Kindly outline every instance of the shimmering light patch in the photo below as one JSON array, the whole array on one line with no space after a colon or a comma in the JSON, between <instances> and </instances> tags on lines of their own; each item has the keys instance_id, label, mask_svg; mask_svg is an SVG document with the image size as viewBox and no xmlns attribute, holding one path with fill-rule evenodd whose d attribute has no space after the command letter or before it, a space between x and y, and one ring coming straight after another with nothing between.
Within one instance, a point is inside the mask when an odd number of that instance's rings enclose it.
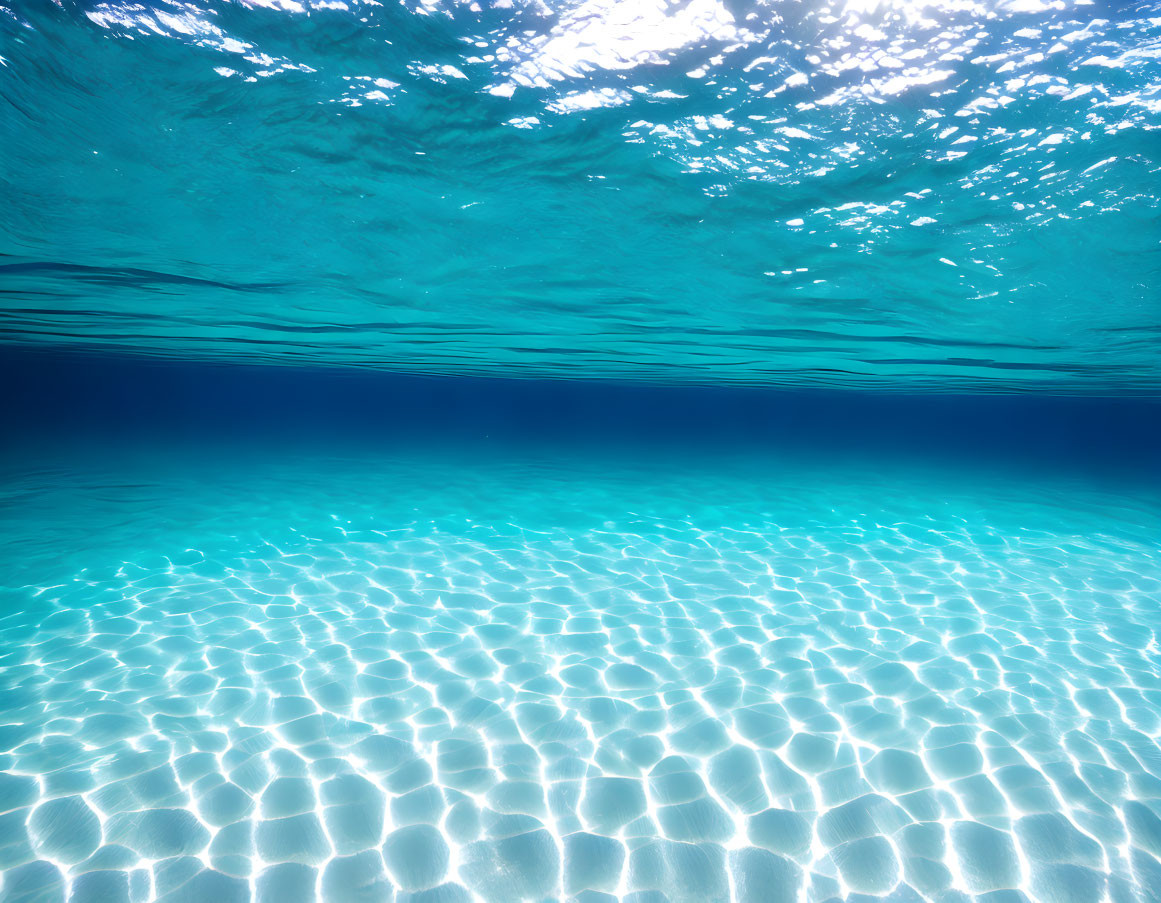
<instances>
[{"instance_id":1,"label":"shimmering light patch","mask_svg":"<svg viewBox=\"0 0 1161 903\"><path fill-rule=\"evenodd\" d=\"M932 900L1019 890L1034 901L1149 900L1157 887L1161 808L1158 616L1161 584L1156 502L1079 488L860 471L685 467L448 465L426 460L267 460L259 468L186 466L179 476L144 467L5 472L6 492L22 501L0 523L7 573L0 627L0 863L3 899L321 900L643 901Z\"/></svg>"},{"instance_id":2,"label":"shimmering light patch","mask_svg":"<svg viewBox=\"0 0 1161 903\"><path fill-rule=\"evenodd\" d=\"M513 63L509 76L519 85L546 87L550 82L570 78L580 78L593 69L621 70L647 64L667 63L670 53L689 46L713 42L746 43L755 39L753 34L737 27L732 13L718 0L693 0L687 3L675 3L663 0L586 0L573 8L564 10L559 22L546 34L510 38L506 46L497 49L496 58L499 63Z\"/></svg>"}]
</instances>

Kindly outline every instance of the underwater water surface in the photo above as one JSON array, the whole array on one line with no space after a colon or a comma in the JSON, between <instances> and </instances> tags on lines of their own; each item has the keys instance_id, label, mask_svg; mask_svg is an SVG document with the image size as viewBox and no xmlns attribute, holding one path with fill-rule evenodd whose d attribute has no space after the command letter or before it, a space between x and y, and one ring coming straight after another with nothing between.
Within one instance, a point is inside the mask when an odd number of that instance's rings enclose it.
<instances>
[{"instance_id":1,"label":"underwater water surface","mask_svg":"<svg viewBox=\"0 0 1161 903\"><path fill-rule=\"evenodd\" d=\"M640 379L664 382L868 386L889 390L1158 392L1159 376L1161 5L1123 0L585 0L144 0L7 0L0 4L0 166L5 208L0 215L5 340L187 357L366 366L425 373Z\"/></svg>"},{"instance_id":2,"label":"underwater water surface","mask_svg":"<svg viewBox=\"0 0 1161 903\"><path fill-rule=\"evenodd\" d=\"M1161 903L1161 4L1109 0L0 0L0 903Z\"/></svg>"}]
</instances>

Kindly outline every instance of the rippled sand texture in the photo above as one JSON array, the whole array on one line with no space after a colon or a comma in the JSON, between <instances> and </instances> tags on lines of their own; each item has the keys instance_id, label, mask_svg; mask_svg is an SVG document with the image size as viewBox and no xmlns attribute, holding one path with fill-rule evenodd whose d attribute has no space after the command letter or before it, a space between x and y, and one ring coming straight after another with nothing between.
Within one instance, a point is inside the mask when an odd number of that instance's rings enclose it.
<instances>
[{"instance_id":1,"label":"rippled sand texture","mask_svg":"<svg viewBox=\"0 0 1161 903\"><path fill-rule=\"evenodd\" d=\"M570 479L542 472L340 467L237 481L87 482L51 490L33 475L18 487L23 506L3 522L7 553L54 579L8 590L0 630L0 858L3 901L441 901L762 901L866 899L1072 903L1161 900L1161 690L1157 642L1161 562L1145 528L1157 512L1077 491L1061 509L1017 489L1005 496L886 478L828 482L677 475ZM49 522L75 542L85 523L89 538L71 558L52 557L43 544Z\"/></svg>"}]
</instances>

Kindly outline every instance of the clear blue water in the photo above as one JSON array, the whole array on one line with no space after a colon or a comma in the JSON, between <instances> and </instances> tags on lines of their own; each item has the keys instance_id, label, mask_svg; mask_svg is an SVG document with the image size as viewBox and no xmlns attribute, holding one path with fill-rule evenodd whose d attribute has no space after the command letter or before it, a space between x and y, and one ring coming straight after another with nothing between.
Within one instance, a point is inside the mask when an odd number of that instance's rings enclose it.
<instances>
[{"instance_id":1,"label":"clear blue water","mask_svg":"<svg viewBox=\"0 0 1161 903\"><path fill-rule=\"evenodd\" d=\"M1156 3L939 0L399 3L389 0L0 1L0 903L1161 903L1161 216L1161 8Z\"/></svg>"}]
</instances>

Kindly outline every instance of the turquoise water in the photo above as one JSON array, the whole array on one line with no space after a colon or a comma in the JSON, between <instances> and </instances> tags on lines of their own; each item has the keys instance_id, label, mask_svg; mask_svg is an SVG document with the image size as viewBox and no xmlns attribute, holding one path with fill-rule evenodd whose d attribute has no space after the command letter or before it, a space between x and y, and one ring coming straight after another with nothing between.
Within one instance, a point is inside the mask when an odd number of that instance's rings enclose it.
<instances>
[{"instance_id":1,"label":"turquoise water","mask_svg":"<svg viewBox=\"0 0 1161 903\"><path fill-rule=\"evenodd\" d=\"M6 463L0 540L10 565L2 593L0 850L4 900L317 901L815 901L1155 901L1161 898L1161 679L1156 631L1161 617L1161 495L1062 475L1035 481L998 472L771 454L655 455L647 462L612 453L450 452L422 445L331 454L204 447L195 462L182 450L91 449L82 460L58 451Z\"/></svg>"},{"instance_id":2,"label":"turquoise water","mask_svg":"<svg viewBox=\"0 0 1161 903\"><path fill-rule=\"evenodd\" d=\"M0 0L0 903L1161 903L1161 3L1103 0Z\"/></svg>"},{"instance_id":3,"label":"turquoise water","mask_svg":"<svg viewBox=\"0 0 1161 903\"><path fill-rule=\"evenodd\" d=\"M425 373L640 379L663 382L867 386L888 390L1156 393L1161 386L1157 355L1161 10L1155 2L1055 0L690 0L553 0L146 0L8 0L0 6L0 169L5 201L0 216L5 340L181 357L365 366Z\"/></svg>"}]
</instances>

